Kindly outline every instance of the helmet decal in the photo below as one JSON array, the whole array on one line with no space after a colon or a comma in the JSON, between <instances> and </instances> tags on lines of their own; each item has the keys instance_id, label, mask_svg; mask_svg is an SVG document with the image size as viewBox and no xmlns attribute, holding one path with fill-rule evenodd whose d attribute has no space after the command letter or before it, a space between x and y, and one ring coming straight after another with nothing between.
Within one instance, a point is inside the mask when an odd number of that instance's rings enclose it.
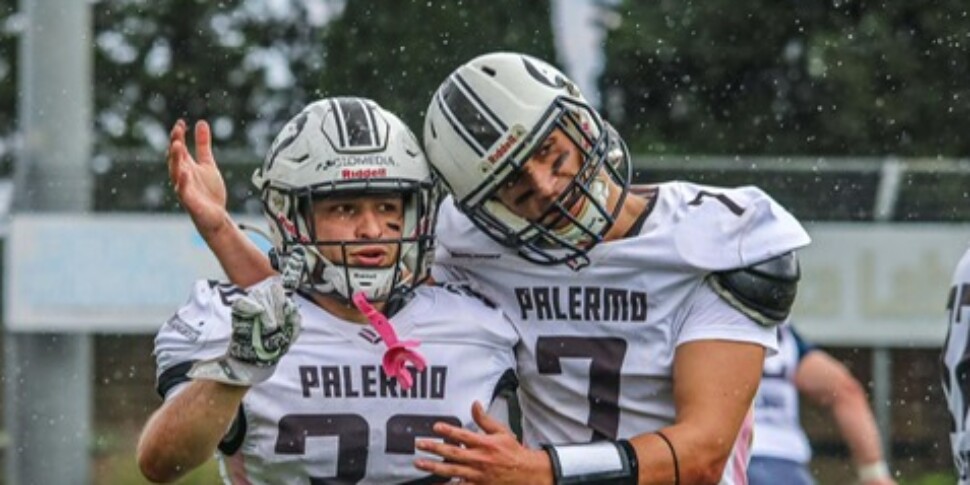
<instances>
[{"instance_id":1,"label":"helmet decal","mask_svg":"<svg viewBox=\"0 0 970 485\"><path fill-rule=\"evenodd\" d=\"M522 61L528 74L537 81L551 88L564 88L567 84L567 80L560 74L556 72L551 80L546 73L540 71L528 58L523 56Z\"/></svg>"},{"instance_id":2,"label":"helmet decal","mask_svg":"<svg viewBox=\"0 0 970 485\"><path fill-rule=\"evenodd\" d=\"M308 118L308 114L305 110L284 126L283 130L271 147L265 161L263 171L269 171L272 167L273 163L279 153L290 146L298 137L302 132ZM294 158L292 160L299 162L305 161L308 155Z\"/></svg>"}]
</instances>

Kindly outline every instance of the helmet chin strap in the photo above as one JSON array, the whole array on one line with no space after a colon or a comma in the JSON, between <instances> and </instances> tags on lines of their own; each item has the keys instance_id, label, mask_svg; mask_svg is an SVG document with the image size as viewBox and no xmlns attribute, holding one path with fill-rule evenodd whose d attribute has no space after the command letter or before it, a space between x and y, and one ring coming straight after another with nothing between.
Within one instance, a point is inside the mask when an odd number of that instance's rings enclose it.
<instances>
[{"instance_id":1,"label":"helmet chin strap","mask_svg":"<svg viewBox=\"0 0 970 485\"><path fill-rule=\"evenodd\" d=\"M397 269L393 266L381 268L373 267L350 267L334 263L323 256L314 247L313 251L316 258L323 266L320 282L313 283L313 289L321 293L336 295L349 302L354 294L361 293L370 301L378 301L387 299L392 292L395 271L402 275L401 281L405 282L407 273L403 263Z\"/></svg>"},{"instance_id":2,"label":"helmet chin strap","mask_svg":"<svg viewBox=\"0 0 970 485\"><path fill-rule=\"evenodd\" d=\"M313 282L314 267L309 269L307 280L312 290L325 295L335 295L347 302L351 302L354 294L362 294L370 301L386 300L390 295L394 286L395 267L380 268L370 267L350 267L333 263L321 253L318 247L311 245L309 239L305 237L299 237L295 225L281 213L277 213L276 218L281 224L285 232L300 243L304 244L308 251L307 260L311 265L320 263L323 267L319 282ZM407 274L406 267L399 257L397 270L402 276ZM406 277L401 279L406 282Z\"/></svg>"}]
</instances>

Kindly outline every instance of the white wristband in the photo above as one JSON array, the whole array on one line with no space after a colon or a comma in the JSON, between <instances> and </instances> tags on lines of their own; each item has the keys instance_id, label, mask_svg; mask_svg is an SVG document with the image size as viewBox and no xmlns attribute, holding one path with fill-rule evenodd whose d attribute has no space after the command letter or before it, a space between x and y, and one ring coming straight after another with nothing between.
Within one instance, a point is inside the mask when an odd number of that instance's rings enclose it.
<instances>
[{"instance_id":1,"label":"white wristband","mask_svg":"<svg viewBox=\"0 0 970 485\"><path fill-rule=\"evenodd\" d=\"M890 471L887 464L883 459L869 464L861 466L857 469L859 481L863 483L873 480L890 478Z\"/></svg>"}]
</instances>

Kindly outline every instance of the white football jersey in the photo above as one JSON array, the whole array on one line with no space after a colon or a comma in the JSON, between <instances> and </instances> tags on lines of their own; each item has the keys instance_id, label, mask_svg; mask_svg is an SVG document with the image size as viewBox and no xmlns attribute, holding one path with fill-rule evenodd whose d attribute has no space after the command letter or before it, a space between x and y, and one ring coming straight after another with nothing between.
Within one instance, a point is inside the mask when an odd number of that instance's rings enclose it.
<instances>
[{"instance_id":1,"label":"white football jersey","mask_svg":"<svg viewBox=\"0 0 970 485\"><path fill-rule=\"evenodd\" d=\"M751 342L775 349L776 331L760 326L717 296L704 279L713 271L747 267L806 245L810 239L795 219L757 188L724 189L684 183L669 183L656 186L657 193L637 234L595 246L588 255L588 264L575 270L566 265L543 266L529 263L484 235L446 198L439 213L439 244L434 275L437 280L467 280L506 311L523 338L517 352L524 439L528 445L588 442L592 440L626 438L672 425L675 417L672 368L676 346L690 341L714 339ZM751 420L748 419L726 469L723 484L744 483L748 457Z\"/></svg>"},{"instance_id":2,"label":"white football jersey","mask_svg":"<svg viewBox=\"0 0 970 485\"><path fill-rule=\"evenodd\" d=\"M970 289L970 249L961 258L954 273L947 302L949 329L942 353L943 386L951 418L950 425L951 447L960 485L970 485L970 421L968 421L968 408L970 408L970 329Z\"/></svg>"},{"instance_id":3,"label":"white football jersey","mask_svg":"<svg viewBox=\"0 0 970 485\"><path fill-rule=\"evenodd\" d=\"M800 423L799 404L799 394L794 381L797 370L802 358L814 348L803 341L789 323L779 327L779 349L777 354L766 359L761 383L755 398L755 428L751 456L779 458L807 464L811 457L811 448L807 437Z\"/></svg>"},{"instance_id":4,"label":"white football jersey","mask_svg":"<svg viewBox=\"0 0 970 485\"><path fill-rule=\"evenodd\" d=\"M416 374L414 386L406 392L382 371L381 360L386 347L372 327L340 320L298 294L295 298L302 314L302 331L269 380L252 387L243 399L240 416L220 447L220 457L225 482L249 484L364 483L439 483L447 480L427 475L414 467L416 437L435 437L430 428L434 422L443 421L473 429L472 404L477 400L487 407L513 374L515 362L512 349L519 339L503 313L477 298L470 297L456 285L419 287L412 300L391 319L400 340L419 339L418 350L428 362L425 370ZM190 362L225 354L231 329L230 304L242 291L235 286L202 281L196 284L190 301L159 330L155 345L160 391L172 397L172 382L184 381Z\"/></svg>"}]
</instances>

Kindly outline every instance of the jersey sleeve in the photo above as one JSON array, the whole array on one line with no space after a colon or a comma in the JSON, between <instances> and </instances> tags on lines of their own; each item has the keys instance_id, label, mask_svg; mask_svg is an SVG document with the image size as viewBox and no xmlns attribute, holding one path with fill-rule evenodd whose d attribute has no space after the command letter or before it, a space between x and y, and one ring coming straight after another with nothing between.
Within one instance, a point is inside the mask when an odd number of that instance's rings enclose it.
<instances>
[{"instance_id":1,"label":"jersey sleeve","mask_svg":"<svg viewBox=\"0 0 970 485\"><path fill-rule=\"evenodd\" d=\"M457 239L462 231L459 217L464 217L460 214L449 196L442 201L439 208L436 230L436 242L434 262L432 269L432 278L438 282L464 281L459 267L455 265L451 255L453 249L452 245Z\"/></svg>"},{"instance_id":2,"label":"jersey sleeve","mask_svg":"<svg viewBox=\"0 0 970 485\"><path fill-rule=\"evenodd\" d=\"M815 346L804 339L790 323L787 328L796 344L798 363L811 351L816 350Z\"/></svg>"},{"instance_id":3,"label":"jersey sleeve","mask_svg":"<svg viewBox=\"0 0 970 485\"><path fill-rule=\"evenodd\" d=\"M772 327L764 327L731 306L716 294L706 281L694 291L684 308L684 312L676 331L676 346L693 341L706 340L722 340L753 343L765 347L768 357L777 353L778 341L776 329Z\"/></svg>"},{"instance_id":4,"label":"jersey sleeve","mask_svg":"<svg viewBox=\"0 0 970 485\"><path fill-rule=\"evenodd\" d=\"M189 300L170 318L165 322L156 335L154 353L156 360L156 390L164 398L169 398L189 380L187 373L195 361L217 357L225 353L228 346L231 329L231 302L237 297L245 293L234 285L218 283L214 281L199 281L194 284Z\"/></svg>"},{"instance_id":5,"label":"jersey sleeve","mask_svg":"<svg viewBox=\"0 0 970 485\"><path fill-rule=\"evenodd\" d=\"M708 271L720 271L748 267L808 245L811 239L798 221L785 209L759 188L752 186L733 188L723 188L681 183L679 188L680 204L680 213L674 237L677 250L686 261L696 267Z\"/></svg>"}]
</instances>

